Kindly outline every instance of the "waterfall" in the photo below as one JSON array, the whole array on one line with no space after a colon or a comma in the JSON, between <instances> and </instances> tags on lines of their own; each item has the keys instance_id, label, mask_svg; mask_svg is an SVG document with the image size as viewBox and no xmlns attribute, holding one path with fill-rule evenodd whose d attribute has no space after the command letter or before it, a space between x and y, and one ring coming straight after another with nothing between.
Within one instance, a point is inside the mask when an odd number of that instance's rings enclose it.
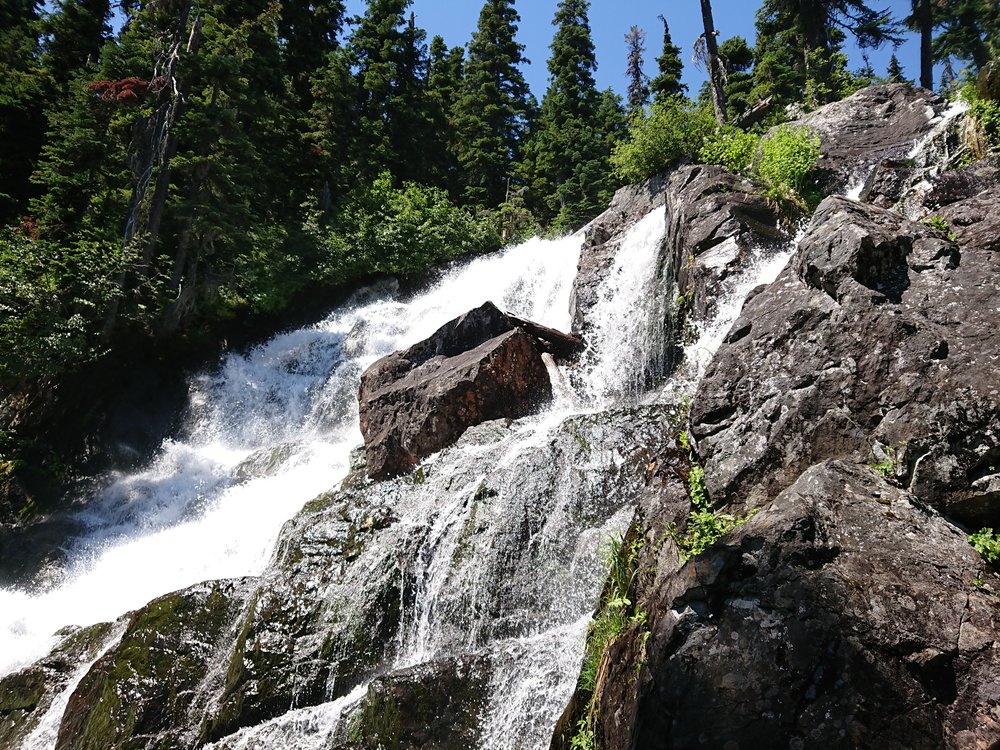
<instances>
[{"instance_id":1,"label":"waterfall","mask_svg":"<svg viewBox=\"0 0 1000 750\"><path fill-rule=\"evenodd\" d=\"M191 419L182 438L167 441L150 465L137 473L115 477L72 519L82 531L67 543L66 559L58 580L44 590L0 588L0 677L31 663L48 652L62 627L112 620L157 596L206 580L259 574L267 563L280 526L307 501L334 486L347 471L350 450L361 443L356 397L360 373L378 358L420 340L451 319L488 300L513 313L562 330L569 330L569 293L579 254L579 236L553 241L535 240L457 268L413 300L405 300L389 285L366 290L318 324L277 336L244 355L230 355L217 371L195 379L191 386Z\"/></svg>"},{"instance_id":2,"label":"waterfall","mask_svg":"<svg viewBox=\"0 0 1000 750\"><path fill-rule=\"evenodd\" d=\"M426 460L427 482L376 486L397 519L358 560L390 560L411 583L412 599L402 613L390 668L402 671L455 655L480 660L489 679L479 727L481 748L543 748L576 682L587 626L606 574L599 546L628 526L640 487L618 488L606 480L642 458L622 452L615 445L642 445L664 431L659 406L634 404L651 384L660 387L643 400L671 402L698 379L752 287L775 278L791 252L757 254L748 268L724 281L717 317L704 326L677 380L657 383L669 343L661 321L671 293L656 267L666 225L660 208L633 226L600 289L595 327L587 350L546 412L505 426L487 425L469 430L456 446ZM536 240L456 267L425 291L405 300L391 283L366 289L318 324L278 335L244 355L230 355L216 370L191 380L188 423L145 469L111 478L73 519L81 532L69 541L61 575L45 588L0 588L0 677L34 661L52 648L59 628L113 620L155 597L209 579L260 575L269 563L280 528L306 501L336 486L348 469L351 450L361 443L356 397L360 373L378 358L426 337L443 323L489 299L512 313L564 331L570 327L569 299L581 245L580 235L552 241ZM365 696L366 684L324 704L300 708L217 741L217 750L268 748L320 749L345 732L351 709ZM59 699L42 723L58 726ZM52 747L52 732L25 750Z\"/></svg>"}]
</instances>

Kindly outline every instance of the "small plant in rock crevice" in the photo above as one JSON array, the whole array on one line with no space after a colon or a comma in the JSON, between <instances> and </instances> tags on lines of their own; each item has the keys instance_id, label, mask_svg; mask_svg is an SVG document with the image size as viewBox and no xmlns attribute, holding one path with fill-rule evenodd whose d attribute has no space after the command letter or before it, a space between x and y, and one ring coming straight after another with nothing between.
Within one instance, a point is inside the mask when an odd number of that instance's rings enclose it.
<instances>
[{"instance_id":1,"label":"small plant in rock crevice","mask_svg":"<svg viewBox=\"0 0 1000 750\"><path fill-rule=\"evenodd\" d=\"M968 540L984 559L991 563L995 563L1000 557L1000 533L995 534L992 528L982 528L981 530L969 536Z\"/></svg>"},{"instance_id":2,"label":"small plant in rock crevice","mask_svg":"<svg viewBox=\"0 0 1000 750\"><path fill-rule=\"evenodd\" d=\"M897 451L905 446L906 442L901 442L896 449L887 446L882 449L884 456L881 461L871 464L869 466L885 479L890 479L894 478L900 465Z\"/></svg>"},{"instance_id":3,"label":"small plant in rock crevice","mask_svg":"<svg viewBox=\"0 0 1000 750\"><path fill-rule=\"evenodd\" d=\"M693 504L687 522L683 535L673 523L667 530L677 545L681 559L685 561L702 552L718 540L747 521L750 515L739 518L730 514L718 512L714 509L708 496L703 468L696 462L687 429L680 431L677 442L687 455L690 465L687 480L688 494Z\"/></svg>"}]
</instances>

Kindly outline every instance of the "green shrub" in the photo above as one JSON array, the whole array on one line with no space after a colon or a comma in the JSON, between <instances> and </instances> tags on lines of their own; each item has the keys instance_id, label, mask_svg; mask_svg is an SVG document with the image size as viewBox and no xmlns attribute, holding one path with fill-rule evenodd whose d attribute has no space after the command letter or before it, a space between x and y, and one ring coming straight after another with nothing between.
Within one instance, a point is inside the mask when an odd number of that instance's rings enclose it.
<instances>
[{"instance_id":1,"label":"green shrub","mask_svg":"<svg viewBox=\"0 0 1000 750\"><path fill-rule=\"evenodd\" d=\"M313 222L310 229L318 235L321 255L320 272L324 279L340 283L380 273L408 276L421 273L433 265L467 254L497 249L502 244L497 223L488 215L478 217L452 203L444 190L412 183L395 188L389 174L383 174L366 189L356 191L349 196L328 227L322 228Z\"/></svg>"},{"instance_id":2,"label":"green shrub","mask_svg":"<svg viewBox=\"0 0 1000 750\"><path fill-rule=\"evenodd\" d=\"M972 545L988 562L993 563L1000 559L1000 534L994 534L992 528L984 528L979 531L969 536L968 539Z\"/></svg>"},{"instance_id":3,"label":"green shrub","mask_svg":"<svg viewBox=\"0 0 1000 750\"><path fill-rule=\"evenodd\" d=\"M753 174L764 186L770 196L779 199L806 197L807 177L821 154L821 145L819 136L810 129L786 124L780 126L760 143L759 156L753 168Z\"/></svg>"},{"instance_id":4,"label":"green shrub","mask_svg":"<svg viewBox=\"0 0 1000 750\"><path fill-rule=\"evenodd\" d=\"M749 174L751 169L760 140L759 136L753 133L747 132L733 126L722 126L706 139L698 153L698 159L707 164L716 164L722 166L729 171L736 174Z\"/></svg>"},{"instance_id":5,"label":"green shrub","mask_svg":"<svg viewBox=\"0 0 1000 750\"><path fill-rule=\"evenodd\" d=\"M990 152L1000 149L1000 101L993 99L984 99L977 94L975 84L970 81L964 86L959 94L969 105L969 115L973 126L966 132L966 144L969 148L969 155L972 160L985 158Z\"/></svg>"},{"instance_id":6,"label":"green shrub","mask_svg":"<svg viewBox=\"0 0 1000 750\"><path fill-rule=\"evenodd\" d=\"M708 136L718 127L710 110L696 107L681 97L674 97L654 103L650 109L632 121L627 138L615 145L611 158L612 166L617 176L628 182L638 182L663 171L672 163L684 156L693 156L699 152Z\"/></svg>"}]
</instances>

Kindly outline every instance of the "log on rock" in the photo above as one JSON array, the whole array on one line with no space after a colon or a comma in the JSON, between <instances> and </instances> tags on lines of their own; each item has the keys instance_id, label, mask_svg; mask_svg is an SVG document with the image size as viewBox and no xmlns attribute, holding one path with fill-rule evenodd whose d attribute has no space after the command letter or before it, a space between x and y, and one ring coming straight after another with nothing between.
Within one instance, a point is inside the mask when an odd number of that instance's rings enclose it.
<instances>
[{"instance_id":1,"label":"log on rock","mask_svg":"<svg viewBox=\"0 0 1000 750\"><path fill-rule=\"evenodd\" d=\"M545 352L556 357L568 357L583 348L580 338L505 314L489 302L447 323L425 340L381 359L363 373L359 395L361 427L365 442L368 477L381 480L412 470L421 459L455 442L469 427L497 418L517 418L528 415L552 397L552 387L542 356Z\"/></svg>"}]
</instances>

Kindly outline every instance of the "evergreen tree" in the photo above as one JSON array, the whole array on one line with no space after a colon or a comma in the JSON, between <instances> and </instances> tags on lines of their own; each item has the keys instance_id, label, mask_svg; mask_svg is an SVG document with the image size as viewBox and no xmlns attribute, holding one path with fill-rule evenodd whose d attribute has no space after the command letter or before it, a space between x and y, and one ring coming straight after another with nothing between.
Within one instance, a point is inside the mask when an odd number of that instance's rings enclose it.
<instances>
[{"instance_id":1,"label":"evergreen tree","mask_svg":"<svg viewBox=\"0 0 1000 750\"><path fill-rule=\"evenodd\" d=\"M520 158L521 146L531 109L529 89L519 67L528 61L523 56L524 47L515 39L520 19L511 0L487 0L481 10L477 27L469 44L461 96L454 109L459 161L463 179L465 200L471 203L494 207L505 201L514 165Z\"/></svg>"},{"instance_id":2,"label":"evergreen tree","mask_svg":"<svg viewBox=\"0 0 1000 750\"><path fill-rule=\"evenodd\" d=\"M647 78L642 68L645 36L645 32L637 26L632 26L625 38L627 49L627 60L626 73L628 81L628 110L631 115L639 112L648 103L650 92L647 82Z\"/></svg>"},{"instance_id":3,"label":"evergreen tree","mask_svg":"<svg viewBox=\"0 0 1000 750\"><path fill-rule=\"evenodd\" d=\"M431 124L434 135L430 145L436 150L431 157L434 183L446 189L453 200L460 198L462 188L458 159L458 136L453 114L463 90L464 60L464 51L460 46L448 49L442 37L436 36L431 40L428 84Z\"/></svg>"},{"instance_id":4,"label":"evergreen tree","mask_svg":"<svg viewBox=\"0 0 1000 750\"><path fill-rule=\"evenodd\" d=\"M719 52L725 72L725 98L730 111L737 117L749 109L757 101L752 98L753 79L752 70L754 63L754 52L743 37L737 36L725 40L719 47Z\"/></svg>"},{"instance_id":5,"label":"evergreen tree","mask_svg":"<svg viewBox=\"0 0 1000 750\"><path fill-rule=\"evenodd\" d=\"M650 89L654 99L658 101L666 97L682 96L687 94L687 86L681 82L683 66L680 54L682 50L672 42L668 24L664 16L660 15L659 18L663 25L663 45L661 55L657 58L658 74L650 83Z\"/></svg>"},{"instance_id":6,"label":"evergreen tree","mask_svg":"<svg viewBox=\"0 0 1000 750\"><path fill-rule=\"evenodd\" d=\"M904 77L902 67L894 51L888 65L886 77L888 82L893 83L912 83Z\"/></svg>"},{"instance_id":7,"label":"evergreen tree","mask_svg":"<svg viewBox=\"0 0 1000 750\"><path fill-rule=\"evenodd\" d=\"M404 155L394 151L396 134L393 130L395 107L400 100L398 93L401 87L407 85L399 79L403 64L403 28L406 24L405 12L413 0L369 0L365 15L356 21L357 25L348 42L351 66L356 78L355 92L358 98L353 120L357 133L350 156L352 169L358 176L361 183L368 183L384 171L394 172Z\"/></svg>"},{"instance_id":8,"label":"evergreen tree","mask_svg":"<svg viewBox=\"0 0 1000 750\"><path fill-rule=\"evenodd\" d=\"M957 78L954 71L951 56L945 57L942 70L940 87L942 95L949 97L953 95L955 91Z\"/></svg>"},{"instance_id":9,"label":"evergreen tree","mask_svg":"<svg viewBox=\"0 0 1000 750\"><path fill-rule=\"evenodd\" d=\"M940 33L934 41L934 52L936 59L941 60L948 56L971 61L975 70L979 70L989 62L991 55L991 46L996 50L1000 44L1000 7L995 0L941 0L937 5L937 23L940 27Z\"/></svg>"},{"instance_id":10,"label":"evergreen tree","mask_svg":"<svg viewBox=\"0 0 1000 750\"><path fill-rule=\"evenodd\" d=\"M862 49L877 47L886 42L899 43L895 25L885 13L874 10L862 0L765 0L757 13L757 37L754 95L758 98L774 97L778 105L804 100L808 106L816 106L840 97L852 86L852 79L847 70L847 60L841 49L846 38L844 30L850 32Z\"/></svg>"},{"instance_id":11,"label":"evergreen tree","mask_svg":"<svg viewBox=\"0 0 1000 750\"><path fill-rule=\"evenodd\" d=\"M47 39L44 62L54 80L63 84L78 70L88 64L96 64L101 49L110 36L111 31L108 21L110 10L109 0L59 0L54 13L47 17L45 22Z\"/></svg>"},{"instance_id":12,"label":"evergreen tree","mask_svg":"<svg viewBox=\"0 0 1000 750\"><path fill-rule=\"evenodd\" d=\"M553 39L549 61L550 84L542 103L537 129L532 139L526 170L529 174L532 201L543 219L548 220L558 229L576 228L599 212L612 186L609 164L610 142L599 116L601 98L594 81L596 62L588 17L589 2L585 0L560 0L554 20L557 30Z\"/></svg>"},{"instance_id":13,"label":"evergreen tree","mask_svg":"<svg viewBox=\"0 0 1000 750\"><path fill-rule=\"evenodd\" d=\"M44 106L50 86L49 79L39 61L39 21L36 0L6 0L0 7L0 176L0 222L5 224L20 219L34 191L29 180L41 147L44 130Z\"/></svg>"},{"instance_id":14,"label":"evergreen tree","mask_svg":"<svg viewBox=\"0 0 1000 750\"><path fill-rule=\"evenodd\" d=\"M284 67L291 80L293 88L304 110L308 110L312 103L312 78L328 59L328 55L337 49L344 19L345 9L343 0L283 0L278 30Z\"/></svg>"}]
</instances>

